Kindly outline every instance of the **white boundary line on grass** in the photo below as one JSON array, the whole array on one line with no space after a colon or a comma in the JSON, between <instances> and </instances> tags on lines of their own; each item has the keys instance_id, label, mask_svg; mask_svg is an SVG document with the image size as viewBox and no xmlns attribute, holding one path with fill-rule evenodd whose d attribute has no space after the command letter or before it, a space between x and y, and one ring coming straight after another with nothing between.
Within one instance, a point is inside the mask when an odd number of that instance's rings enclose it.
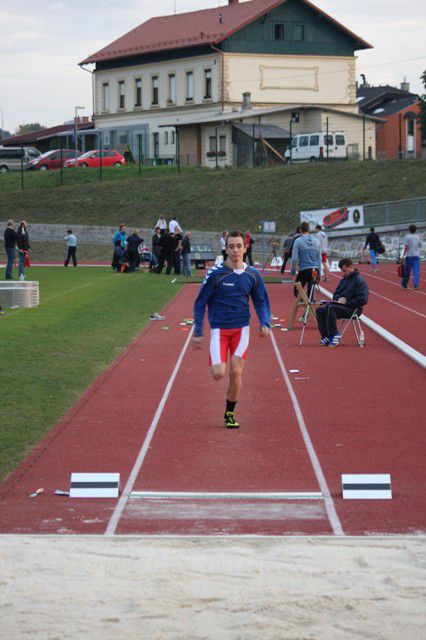
<instances>
[{"instance_id":1,"label":"white boundary line on grass","mask_svg":"<svg viewBox=\"0 0 426 640\"><path fill-rule=\"evenodd\" d=\"M426 356L409 345L405 342L398 338L393 334L385 329L367 316L362 314L359 319L367 326L374 331L381 337L395 347L422 367L426 369ZM332 298L332 294L320 285L320 289L327 297Z\"/></svg>"},{"instance_id":2,"label":"white boundary line on grass","mask_svg":"<svg viewBox=\"0 0 426 640\"><path fill-rule=\"evenodd\" d=\"M335 536L341 536L345 535L339 518L326 480L306 426L300 406L283 361L274 336L272 331L270 334L274 350L292 402L302 436L310 458L312 466L325 501L325 506L329 521Z\"/></svg>"},{"instance_id":3,"label":"white boundary line on grass","mask_svg":"<svg viewBox=\"0 0 426 640\"><path fill-rule=\"evenodd\" d=\"M106 536L114 536L118 523L129 498L137 477L140 471L164 408L173 384L193 334L194 327L192 327L185 342L173 371L170 377L163 394L142 446L130 474L124 490L120 498L108 523L105 533Z\"/></svg>"},{"instance_id":4,"label":"white boundary line on grass","mask_svg":"<svg viewBox=\"0 0 426 640\"><path fill-rule=\"evenodd\" d=\"M159 499L185 499L208 500L241 500L323 500L323 495L319 492L190 492L152 491L135 491L130 493L130 498Z\"/></svg>"}]
</instances>

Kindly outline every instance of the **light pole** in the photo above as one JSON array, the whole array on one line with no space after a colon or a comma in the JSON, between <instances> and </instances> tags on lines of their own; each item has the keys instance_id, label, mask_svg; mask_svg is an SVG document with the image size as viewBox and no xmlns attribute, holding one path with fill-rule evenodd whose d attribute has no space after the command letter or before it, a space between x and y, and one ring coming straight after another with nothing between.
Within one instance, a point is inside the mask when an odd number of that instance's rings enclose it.
<instances>
[{"instance_id":1,"label":"light pole","mask_svg":"<svg viewBox=\"0 0 426 640\"><path fill-rule=\"evenodd\" d=\"M3 112L2 108L0 108L1 116L1 133L0 140L4 139L3 138L3 125L4 127L3 120Z\"/></svg>"},{"instance_id":2,"label":"light pole","mask_svg":"<svg viewBox=\"0 0 426 640\"><path fill-rule=\"evenodd\" d=\"M78 147L77 128L77 120L78 110L82 110L86 108L83 106L75 106L75 110L74 131L74 136L75 156L75 166L77 169L77 153Z\"/></svg>"}]
</instances>

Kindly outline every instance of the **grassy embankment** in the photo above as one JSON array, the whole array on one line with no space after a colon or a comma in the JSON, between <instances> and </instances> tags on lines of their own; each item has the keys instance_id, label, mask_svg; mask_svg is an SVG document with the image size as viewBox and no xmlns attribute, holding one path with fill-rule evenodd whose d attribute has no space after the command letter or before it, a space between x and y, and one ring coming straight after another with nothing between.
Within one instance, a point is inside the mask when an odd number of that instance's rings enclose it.
<instances>
[{"instance_id":1,"label":"grassy embankment","mask_svg":"<svg viewBox=\"0 0 426 640\"><path fill-rule=\"evenodd\" d=\"M426 196L426 160L404 162L392 161L323 163L250 169L215 170L184 167L179 175L175 167L144 167L140 177L137 167L104 170L103 179L100 183L98 170L64 170L64 185L59 185L60 175L58 171L25 173L25 190L20 189L20 175L16 173L0 176L0 218L12 217L17 220L24 218L31 222L116 225L118 221L125 221L129 227L150 227L160 214L177 217L185 228L217 231L234 226L257 230L260 219L278 220L278 231L283 234L295 226L300 210Z\"/></svg>"},{"instance_id":2,"label":"grassy embankment","mask_svg":"<svg viewBox=\"0 0 426 640\"><path fill-rule=\"evenodd\" d=\"M102 268L90 268L77 270L54 268L33 268L31 272L31 279L40 281L40 307L32 309L7 310L0 318L0 396L1 418L0 441L0 480L4 478L80 396L93 379L103 371L132 339L148 322L149 313L161 310L180 287L179 282L172 284L170 277L147 274L116 274Z\"/></svg>"}]
</instances>

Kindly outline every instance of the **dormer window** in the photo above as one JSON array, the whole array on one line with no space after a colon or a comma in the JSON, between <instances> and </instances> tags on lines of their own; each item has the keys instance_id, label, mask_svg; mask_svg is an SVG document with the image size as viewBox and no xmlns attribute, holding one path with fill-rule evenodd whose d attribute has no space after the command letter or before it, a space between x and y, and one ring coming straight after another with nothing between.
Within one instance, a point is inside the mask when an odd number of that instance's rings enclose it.
<instances>
[{"instance_id":1,"label":"dormer window","mask_svg":"<svg viewBox=\"0 0 426 640\"><path fill-rule=\"evenodd\" d=\"M277 40L284 40L284 24L282 23L275 23L274 28L274 39Z\"/></svg>"}]
</instances>

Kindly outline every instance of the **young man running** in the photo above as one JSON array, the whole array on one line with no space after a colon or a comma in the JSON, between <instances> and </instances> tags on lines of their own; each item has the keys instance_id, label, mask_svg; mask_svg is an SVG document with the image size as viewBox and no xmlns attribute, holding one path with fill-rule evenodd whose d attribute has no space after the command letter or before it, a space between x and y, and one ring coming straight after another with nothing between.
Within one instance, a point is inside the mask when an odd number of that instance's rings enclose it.
<instances>
[{"instance_id":1,"label":"young man running","mask_svg":"<svg viewBox=\"0 0 426 640\"><path fill-rule=\"evenodd\" d=\"M194 332L193 343L196 348L201 348L203 339L203 325L206 303L208 307L208 318L211 329L210 350L210 371L215 381L225 377L228 352L230 353L230 375L226 399L225 424L227 428L238 428L239 424L235 417L234 411L242 385L242 373L249 343L249 325L250 317L249 302L251 296L260 324L259 336L264 337L269 335L270 321L270 311L268 295L260 273L254 268L243 262L245 250L245 239L243 233L234 230L226 238L227 259L224 263L209 270L204 280L194 305Z\"/></svg>"}]
</instances>

